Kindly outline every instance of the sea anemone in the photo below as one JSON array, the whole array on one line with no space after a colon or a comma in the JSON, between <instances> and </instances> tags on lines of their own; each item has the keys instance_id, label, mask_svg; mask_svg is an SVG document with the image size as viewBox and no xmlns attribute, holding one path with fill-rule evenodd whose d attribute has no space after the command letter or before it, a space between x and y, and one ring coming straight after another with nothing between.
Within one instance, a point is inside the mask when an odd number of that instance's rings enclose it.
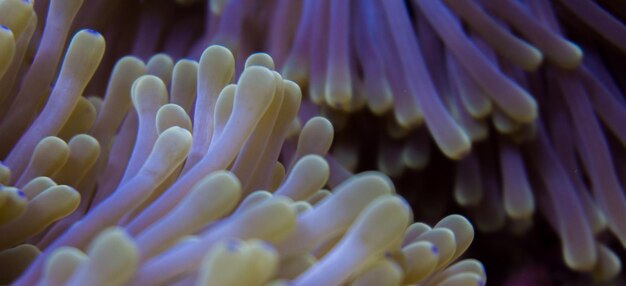
<instances>
[{"instance_id":1,"label":"sea anemone","mask_svg":"<svg viewBox=\"0 0 626 286\"><path fill-rule=\"evenodd\" d=\"M484 279L484 272L474 259L446 269L442 249L460 249L461 237L471 237L448 224L455 247L445 246L451 234L417 223L409 226L403 243L357 249L354 239L377 213L403 212L395 188L412 206L408 216L437 225L451 211L464 211L482 233L493 233L506 227L513 235L500 232L492 236L520 242L520 250L490 242L485 234L471 252L485 260L495 283L522 281L524 271L540 273L545 265L563 272L544 250L553 246L554 233L559 238L564 266L592 277L565 272L586 282L613 280L621 270L620 257L626 247L625 165L626 121L621 62L626 51L624 13L610 1L419 0L401 1L184 0L120 1L0 0L0 182L3 186L0 213L0 227L5 235L0 258L18 259L4 281L10 281L35 260L18 285L32 284L50 275L52 284L145 283L264 283L381 284L398 282L434 285L461 271L464 278L450 279L446 285ZM386 181L386 200L369 197L341 227L314 225L337 219L339 209L351 209L354 198L325 208L353 180ZM245 211L266 201L283 212L264 233L265 221L245 221ZM411 231L426 232L438 249L436 260L425 243L416 246L407 240ZM492 245L516 258L508 264L494 263ZM412 274L411 268L435 259L435 269L422 275ZM124 268L109 268L108 249L120 249L118 260ZM230 265L251 270L248 278L223 268ZM194 203L216 199L222 204L204 209ZM454 225L472 228L463 217L453 216ZM252 223L249 234L228 228ZM546 241L535 251L528 241ZM120 273L120 281L109 281L110 273ZM345 257L345 251L355 252L355 262ZM376 168L382 173L354 174ZM573 278L552 278L560 284ZM63 57L68 36L74 34ZM329 281L317 280L324 273Z\"/></svg>"},{"instance_id":2,"label":"sea anemone","mask_svg":"<svg viewBox=\"0 0 626 286\"><path fill-rule=\"evenodd\" d=\"M340 285L396 285L402 283L420 283L424 285L483 285L487 278L480 262L470 259L457 261L473 241L474 231L468 220L458 215L447 216L434 226L413 222L412 207L396 193L392 181L380 172L369 172L353 175L336 164L331 168L325 159L333 138L333 126L323 117L313 117L301 127L297 117L301 101L300 87L274 71L274 60L266 54L250 55L233 85L236 68L234 55L225 47L213 45L205 49L197 62L186 58L175 63L166 55L156 54L146 63L129 55L116 61L103 97L82 97L105 53L105 39L95 30L80 30L73 36L59 65L64 42L81 1L52 1L43 33L31 64L26 56L37 18L30 2L8 0L1 2L2 44L7 46L0 79L5 85L2 100L11 107L4 110L0 131L3 136L0 201L0 247L1 283L20 285L160 285L174 283L204 285Z\"/></svg>"}]
</instances>

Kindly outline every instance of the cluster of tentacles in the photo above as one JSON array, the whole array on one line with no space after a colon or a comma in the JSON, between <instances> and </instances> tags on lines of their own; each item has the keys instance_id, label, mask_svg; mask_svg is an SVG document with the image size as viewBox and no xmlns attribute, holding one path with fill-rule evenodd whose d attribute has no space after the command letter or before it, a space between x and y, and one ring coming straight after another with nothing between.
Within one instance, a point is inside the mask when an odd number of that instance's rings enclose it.
<instances>
[{"instance_id":1,"label":"cluster of tentacles","mask_svg":"<svg viewBox=\"0 0 626 286\"><path fill-rule=\"evenodd\" d=\"M41 0L36 1L0 0L0 182L4 185L0 202L0 229L7 235L0 258L28 257L10 275L16 275L43 249L28 275L33 283L46 277L52 249L68 244L61 257L72 257L75 266L62 281L86 281L88 262L100 244L112 239L137 253L125 283L166 282L194 283L223 271L217 257L244 263L243 252L264 253L273 266L263 283L287 277L279 275L287 262L279 238L251 235L242 240L257 238L272 243L268 251L258 240L235 242L208 235L236 217L252 194L274 202L277 192L286 197L296 223L286 232L297 237L306 210L317 210L317 202L343 188L362 171L376 169L389 176L412 207L415 218L435 224L452 210L464 211L481 232L490 233L504 229L533 241L550 241L533 231L536 224L543 234L560 238L562 264L575 271L591 274L584 283L619 279L626 241L626 111L624 69L626 46L626 16L619 1L564 0L554 1L532 0L363 0L341 1L319 0L176 0L125 1L121 0ZM193 228L178 229L165 219L184 206L200 183L232 189L232 203ZM358 277L387 277L412 284L409 261L397 255L409 242L382 247L375 262L343 272L342 283L357 283ZM322 263L329 247L341 245L338 235L328 235L305 247L309 254L292 263L302 272ZM210 236L201 249L183 248L198 255L192 264L179 265L176 242L192 234ZM418 277L433 284L449 261ZM140 265L169 253L168 262L145 271ZM484 272L472 266L461 274L484 282ZM365 203L341 227L341 234L354 222ZM517 271L498 264L497 272L515 276ZM305 195L289 196L290 188L309 190ZM538 253L530 261L553 264ZM83 28L94 29L77 32L65 52L68 36ZM387 199L401 201L390 186ZM258 78L272 74L275 82L249 79ZM69 233L89 232L79 241ZM452 252L465 250L458 238ZM391 182L380 173L365 176ZM89 219L103 223L86 225L78 222ZM152 244L145 241L170 233ZM143 280L148 274L166 278ZM468 237L451 227L453 235ZM28 220L31 227L18 231ZM54 198L60 205L44 203ZM239 91L242 84L251 91Z\"/></svg>"}]
</instances>

